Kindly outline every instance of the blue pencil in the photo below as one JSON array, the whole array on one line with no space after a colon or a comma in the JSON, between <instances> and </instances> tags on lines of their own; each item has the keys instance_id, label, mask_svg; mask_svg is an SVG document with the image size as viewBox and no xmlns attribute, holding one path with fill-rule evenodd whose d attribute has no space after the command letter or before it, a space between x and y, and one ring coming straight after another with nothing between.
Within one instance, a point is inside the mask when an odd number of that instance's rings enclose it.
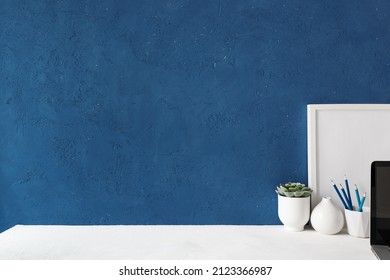
<instances>
[{"instance_id":1,"label":"blue pencil","mask_svg":"<svg viewBox=\"0 0 390 280\"><path fill-rule=\"evenodd\" d=\"M362 210L366 197L366 193L364 193L362 197L362 199L358 209L359 212L362 212Z\"/></svg>"},{"instance_id":2,"label":"blue pencil","mask_svg":"<svg viewBox=\"0 0 390 280\"><path fill-rule=\"evenodd\" d=\"M359 196L359 191L356 184L355 185L355 191L357 202L358 208L361 203L360 194Z\"/></svg>"},{"instance_id":3,"label":"blue pencil","mask_svg":"<svg viewBox=\"0 0 390 280\"><path fill-rule=\"evenodd\" d=\"M340 183L341 190L343 194L345 199L348 206L349 211L350 210L353 210L352 205L352 204L349 200L347 194L341 184Z\"/></svg>"},{"instance_id":4,"label":"blue pencil","mask_svg":"<svg viewBox=\"0 0 390 280\"><path fill-rule=\"evenodd\" d=\"M345 208L345 209L349 209L349 208L342 197L342 196L338 189L336 185L333 181L331 181L335 190L339 197L341 201Z\"/></svg>"},{"instance_id":5,"label":"blue pencil","mask_svg":"<svg viewBox=\"0 0 390 280\"><path fill-rule=\"evenodd\" d=\"M345 176L345 183L347 191L348 199L350 203L349 202L351 209L352 211L352 203L350 191L349 186L348 180L346 174Z\"/></svg>"}]
</instances>

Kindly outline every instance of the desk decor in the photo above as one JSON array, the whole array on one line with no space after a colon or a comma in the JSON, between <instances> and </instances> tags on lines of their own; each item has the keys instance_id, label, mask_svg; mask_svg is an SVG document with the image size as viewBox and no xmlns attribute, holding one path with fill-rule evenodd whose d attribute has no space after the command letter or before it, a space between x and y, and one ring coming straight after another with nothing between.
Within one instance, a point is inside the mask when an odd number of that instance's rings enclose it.
<instances>
[{"instance_id":1,"label":"desk decor","mask_svg":"<svg viewBox=\"0 0 390 280\"><path fill-rule=\"evenodd\" d=\"M349 187L347 179L345 175L345 184L348 192L345 192L343 187L340 183L340 185L343 195L343 197L340 193L335 183L331 181L336 192L340 200L344 206L345 215L347 227L348 234L352 236L363 238L369 237L369 230L370 216L369 207L363 207L366 197L366 193L364 193L362 197L360 197L359 188L355 183L355 194L357 206L353 206L353 200L349 191Z\"/></svg>"},{"instance_id":2,"label":"desk decor","mask_svg":"<svg viewBox=\"0 0 390 280\"><path fill-rule=\"evenodd\" d=\"M343 205L332 188L329 188L329 178L333 178L337 181L343 182L343 177L332 177L336 174L344 175L347 170L349 178L353 178L358 185L362 195L365 191L367 195L365 206L370 207L370 170L371 162L379 160L388 160L390 156L390 104L312 104L307 106L308 136L308 185L314 190L311 196L312 208L319 203L322 197L332 197L334 203L342 209ZM353 197L353 185L350 181L350 193ZM347 194L349 190L345 189Z\"/></svg>"},{"instance_id":3,"label":"desk decor","mask_svg":"<svg viewBox=\"0 0 390 280\"><path fill-rule=\"evenodd\" d=\"M332 197L324 197L320 203L313 209L310 219L312 227L318 232L324 234L333 235L331 234L336 234L341 231L344 225L344 217L342 212L332 201Z\"/></svg>"},{"instance_id":4,"label":"desk decor","mask_svg":"<svg viewBox=\"0 0 390 280\"><path fill-rule=\"evenodd\" d=\"M370 227L370 214L369 207L364 207L359 211L357 207L353 207L355 208L353 210L345 209L345 214L348 234L355 237L363 238L367 238L369 237Z\"/></svg>"},{"instance_id":5,"label":"desk decor","mask_svg":"<svg viewBox=\"0 0 390 280\"><path fill-rule=\"evenodd\" d=\"M366 193L363 194L362 198L360 198L360 195L359 190L356 184L355 185L355 193L357 204L357 208L353 207L352 199L350 194L348 182L348 181L345 175L345 182L347 190L347 192L346 193L342 185L340 183L340 186L343 196L341 195L339 190L333 180L331 180L333 187L337 194L345 209L352 211L355 211L362 212L363 206L365 202L366 197Z\"/></svg>"},{"instance_id":6,"label":"desk decor","mask_svg":"<svg viewBox=\"0 0 390 280\"><path fill-rule=\"evenodd\" d=\"M287 182L289 183L281 184L275 188L278 195L278 214L279 218L284 225L284 229L291 231L303 231L304 227L309 220L310 216L310 198L312 190L301 183Z\"/></svg>"}]
</instances>

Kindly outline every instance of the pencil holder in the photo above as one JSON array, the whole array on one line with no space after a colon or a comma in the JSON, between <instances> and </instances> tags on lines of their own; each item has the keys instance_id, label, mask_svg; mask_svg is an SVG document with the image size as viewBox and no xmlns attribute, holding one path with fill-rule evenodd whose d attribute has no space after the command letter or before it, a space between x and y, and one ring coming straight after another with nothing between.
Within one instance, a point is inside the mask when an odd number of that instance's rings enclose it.
<instances>
[{"instance_id":1,"label":"pencil holder","mask_svg":"<svg viewBox=\"0 0 390 280\"><path fill-rule=\"evenodd\" d=\"M346 219L347 229L349 235L361 238L367 238L369 237L370 227L370 214L369 207L363 207L363 212L356 211L356 207L354 207L355 212L347 209L345 209L345 215Z\"/></svg>"}]
</instances>

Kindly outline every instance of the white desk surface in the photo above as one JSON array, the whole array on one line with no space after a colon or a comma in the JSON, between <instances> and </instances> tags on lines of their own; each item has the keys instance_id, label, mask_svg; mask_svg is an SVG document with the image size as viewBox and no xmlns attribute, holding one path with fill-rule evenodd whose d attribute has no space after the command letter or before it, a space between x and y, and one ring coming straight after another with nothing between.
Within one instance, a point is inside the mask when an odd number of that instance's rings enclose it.
<instances>
[{"instance_id":1,"label":"white desk surface","mask_svg":"<svg viewBox=\"0 0 390 280\"><path fill-rule=\"evenodd\" d=\"M370 259L376 259L370 248L369 239L356 238L344 233L333 235L323 235L311 229L306 229L302 232L288 232L281 226L26 226L18 225L0 234L0 259L43 259L100 260L132 260L191 260L255 260L259 259L276 260L311 260Z\"/></svg>"}]
</instances>

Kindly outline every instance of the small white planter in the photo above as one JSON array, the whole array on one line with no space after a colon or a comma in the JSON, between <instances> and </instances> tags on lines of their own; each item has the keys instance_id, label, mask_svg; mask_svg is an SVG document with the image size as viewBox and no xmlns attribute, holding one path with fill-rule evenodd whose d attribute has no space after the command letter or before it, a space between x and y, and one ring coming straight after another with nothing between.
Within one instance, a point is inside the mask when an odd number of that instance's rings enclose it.
<instances>
[{"instance_id":1,"label":"small white planter","mask_svg":"<svg viewBox=\"0 0 390 280\"><path fill-rule=\"evenodd\" d=\"M354 210L356 211L351 211L352 210L345 209L345 215L347 227L347 230L349 235L361 238L367 238L369 237L370 229L370 212L369 207L363 207L363 212L357 212L355 206Z\"/></svg>"},{"instance_id":2,"label":"small white planter","mask_svg":"<svg viewBox=\"0 0 390 280\"><path fill-rule=\"evenodd\" d=\"M310 217L310 196L302 198L296 197L285 197L278 194L278 214L279 218L284 225L284 229L291 231L303 231L304 227L308 222Z\"/></svg>"}]
</instances>

